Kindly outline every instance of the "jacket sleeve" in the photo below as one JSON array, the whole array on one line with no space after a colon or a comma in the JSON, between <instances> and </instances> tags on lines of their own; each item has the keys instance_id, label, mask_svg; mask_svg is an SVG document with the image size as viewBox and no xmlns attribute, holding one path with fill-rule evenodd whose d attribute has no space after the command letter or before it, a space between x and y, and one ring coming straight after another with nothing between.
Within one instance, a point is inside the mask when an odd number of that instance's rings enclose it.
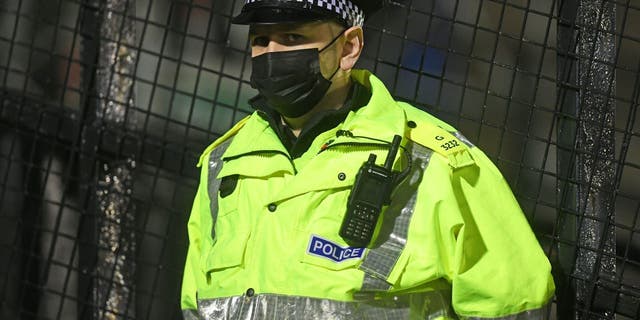
<instances>
[{"instance_id":1,"label":"jacket sleeve","mask_svg":"<svg viewBox=\"0 0 640 320\"><path fill-rule=\"evenodd\" d=\"M463 224L455 240L451 272L452 292L452 304L457 314L463 319L542 319L546 318L548 304L554 293L554 286L549 262L532 231L518 203L502 175L487 156L477 148L469 149L474 159L475 164L451 172L451 188Z\"/></svg>"},{"instance_id":2,"label":"jacket sleeve","mask_svg":"<svg viewBox=\"0 0 640 320\"><path fill-rule=\"evenodd\" d=\"M205 277L200 266L201 254L201 250L204 239L202 239L202 228L201 213L208 211L207 178L207 166L203 165L201 171L200 182L196 193L188 223L188 234L189 242L187 255L184 269L181 292L181 308L185 319L198 319L197 304L197 283L203 283Z\"/></svg>"}]
</instances>

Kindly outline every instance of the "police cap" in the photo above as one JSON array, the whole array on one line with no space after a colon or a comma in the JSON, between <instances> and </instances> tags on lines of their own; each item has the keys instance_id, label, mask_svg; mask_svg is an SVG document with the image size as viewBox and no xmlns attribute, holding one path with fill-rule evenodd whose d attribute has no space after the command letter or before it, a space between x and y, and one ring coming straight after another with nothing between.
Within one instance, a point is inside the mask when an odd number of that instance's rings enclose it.
<instances>
[{"instance_id":1,"label":"police cap","mask_svg":"<svg viewBox=\"0 0 640 320\"><path fill-rule=\"evenodd\" d=\"M366 17L378 10L384 5L385 0L247 0L242 9L241 13L232 19L232 22L236 24L265 24L301 22L318 20L333 19L347 27L354 26L362 26Z\"/></svg>"}]
</instances>

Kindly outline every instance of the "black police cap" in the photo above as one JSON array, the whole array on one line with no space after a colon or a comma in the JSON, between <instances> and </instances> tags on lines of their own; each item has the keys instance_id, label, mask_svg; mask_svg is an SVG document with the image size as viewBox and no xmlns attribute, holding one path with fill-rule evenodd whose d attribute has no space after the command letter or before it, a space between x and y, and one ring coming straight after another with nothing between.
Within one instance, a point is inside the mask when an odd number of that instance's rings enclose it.
<instances>
[{"instance_id":1,"label":"black police cap","mask_svg":"<svg viewBox=\"0 0 640 320\"><path fill-rule=\"evenodd\" d=\"M362 25L366 17L383 7L385 0L247 0L242 9L241 13L232 19L232 23L239 24L261 24L290 23L329 19L334 19L347 27L351 26Z\"/></svg>"}]
</instances>

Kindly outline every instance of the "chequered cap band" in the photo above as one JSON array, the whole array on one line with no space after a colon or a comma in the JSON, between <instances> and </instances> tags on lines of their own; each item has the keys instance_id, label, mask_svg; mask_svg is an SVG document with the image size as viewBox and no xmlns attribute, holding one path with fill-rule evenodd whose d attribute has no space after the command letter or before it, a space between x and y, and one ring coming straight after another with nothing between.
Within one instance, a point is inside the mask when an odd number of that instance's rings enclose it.
<instances>
[{"instance_id":1,"label":"chequered cap band","mask_svg":"<svg viewBox=\"0 0 640 320\"><path fill-rule=\"evenodd\" d=\"M365 17L363 11L359 7L349 0L291 0L288 2L293 2L302 3L306 2L321 8L332 12L340 16L351 26L363 26ZM267 0L246 0L246 4L255 3Z\"/></svg>"}]
</instances>

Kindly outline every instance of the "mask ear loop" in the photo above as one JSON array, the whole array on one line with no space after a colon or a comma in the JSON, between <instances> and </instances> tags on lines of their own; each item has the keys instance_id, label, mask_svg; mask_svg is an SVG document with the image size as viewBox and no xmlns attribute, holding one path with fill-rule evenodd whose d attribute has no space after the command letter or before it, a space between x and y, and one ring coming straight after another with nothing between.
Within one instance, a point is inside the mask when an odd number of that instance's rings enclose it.
<instances>
[{"instance_id":1,"label":"mask ear loop","mask_svg":"<svg viewBox=\"0 0 640 320\"><path fill-rule=\"evenodd\" d=\"M347 29L343 29L331 42L321 49L320 48L319 53L321 53L330 47L345 33Z\"/></svg>"},{"instance_id":2,"label":"mask ear loop","mask_svg":"<svg viewBox=\"0 0 640 320\"><path fill-rule=\"evenodd\" d=\"M330 47L345 33L347 29L343 29L331 42L321 49L320 49L318 53L320 54L321 53ZM332 74L327 80L331 81L334 76L336 75L340 68L340 63L338 63L338 65L335 70Z\"/></svg>"},{"instance_id":3,"label":"mask ear loop","mask_svg":"<svg viewBox=\"0 0 640 320\"><path fill-rule=\"evenodd\" d=\"M331 76L330 76L327 80L331 81L333 78L337 73L340 69L340 62Z\"/></svg>"}]
</instances>

